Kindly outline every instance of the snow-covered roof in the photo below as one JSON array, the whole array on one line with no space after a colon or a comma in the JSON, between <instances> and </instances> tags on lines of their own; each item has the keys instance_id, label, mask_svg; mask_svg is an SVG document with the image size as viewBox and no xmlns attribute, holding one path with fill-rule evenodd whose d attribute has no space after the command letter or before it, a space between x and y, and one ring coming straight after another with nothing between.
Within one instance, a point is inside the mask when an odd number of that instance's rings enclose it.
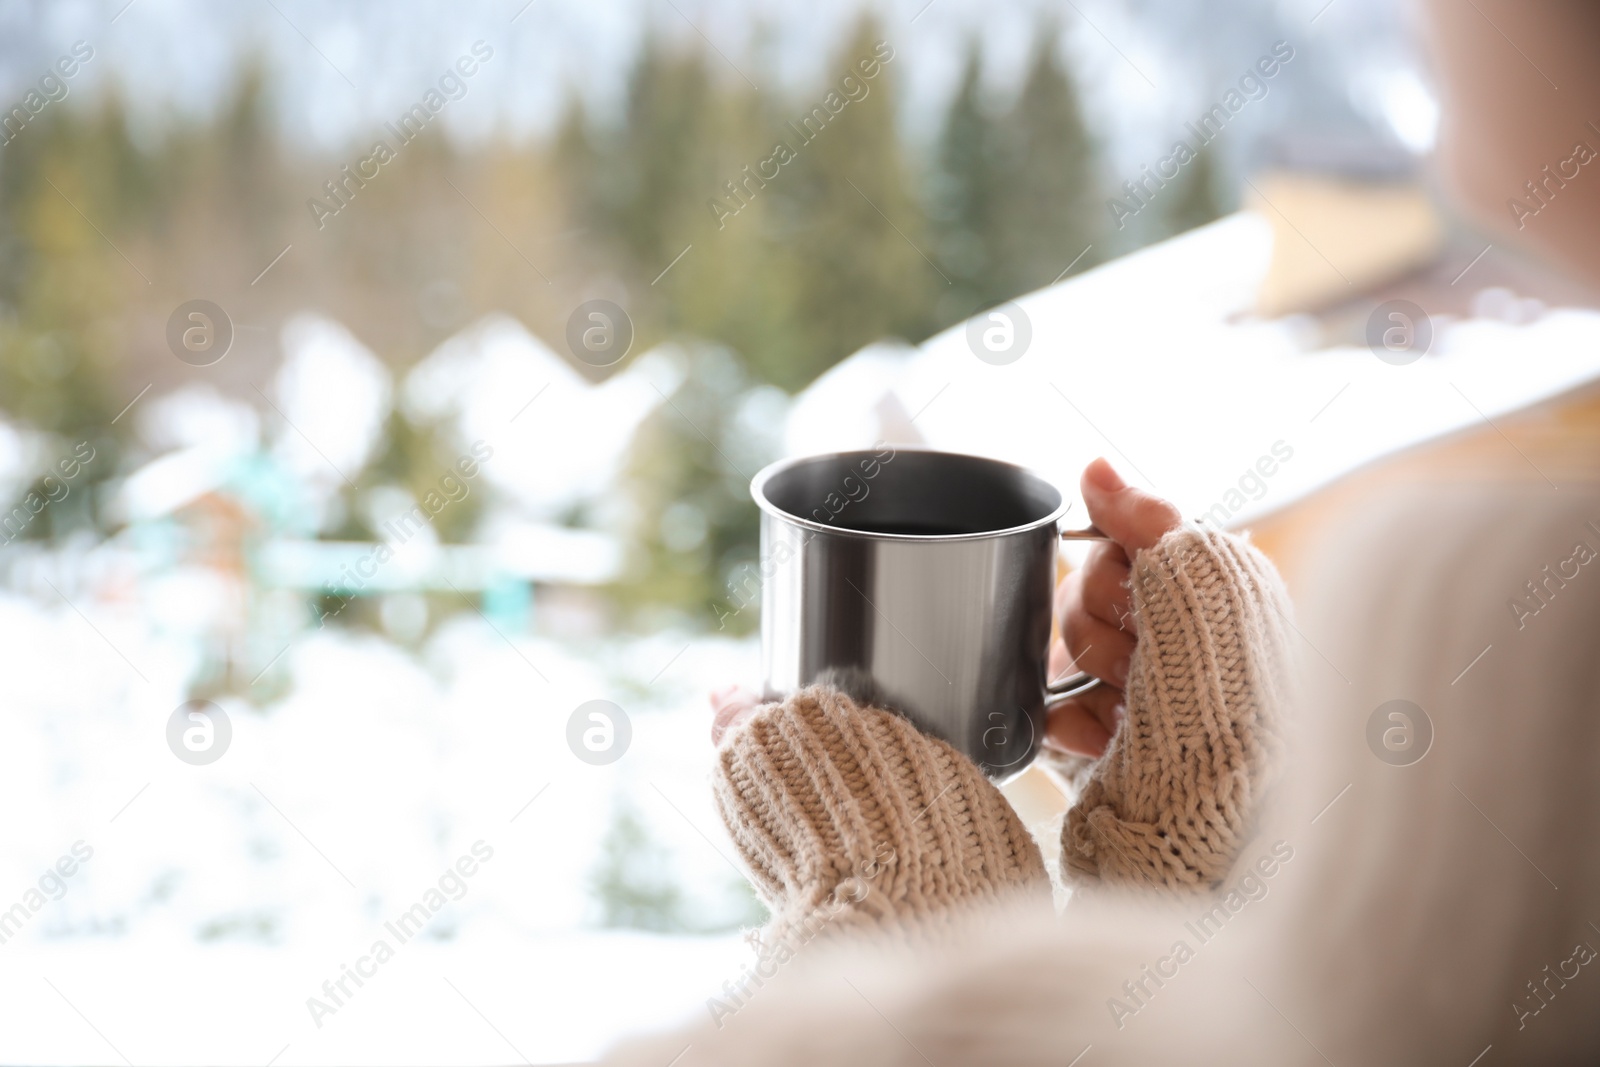
<instances>
[{"instance_id":1,"label":"snow-covered roof","mask_svg":"<svg viewBox=\"0 0 1600 1067\"><path fill-rule=\"evenodd\" d=\"M1309 349L1303 319L1262 320L1249 314L1271 256L1271 228L1261 216L1240 213L1018 299L1033 334L1025 354L1005 366L976 358L963 324L899 354L876 345L841 363L799 397L786 441L790 454L868 446L876 437L992 456L1033 467L1074 495L1080 470L1093 456L1106 455L1132 482L1150 486L1196 517L1228 498L1231 521L1242 521L1282 506L1381 456L1500 416L1600 377L1600 312L1556 308L1529 322L1434 318L1431 351L1406 366L1384 362L1365 346ZM896 434L880 414L888 401L911 415L913 434ZM1240 483L1264 456L1274 472L1240 495Z\"/></svg>"},{"instance_id":2,"label":"snow-covered roof","mask_svg":"<svg viewBox=\"0 0 1600 1067\"><path fill-rule=\"evenodd\" d=\"M426 419L452 419L461 447L480 440L492 447L495 455L483 468L487 479L534 513L549 515L572 503L605 492L612 484L638 425L676 386L682 374L663 353L646 353L598 385L585 380L567 361L510 317L495 314L482 320L445 342L407 375L401 399L409 414Z\"/></svg>"},{"instance_id":3,"label":"snow-covered roof","mask_svg":"<svg viewBox=\"0 0 1600 1067\"><path fill-rule=\"evenodd\" d=\"M378 448L391 407L392 381L384 364L342 324L322 316L299 314L287 321L281 334L285 357L268 394L281 419L268 415L267 426L283 421L289 425L275 427L275 452L302 480L332 490L356 476Z\"/></svg>"}]
</instances>

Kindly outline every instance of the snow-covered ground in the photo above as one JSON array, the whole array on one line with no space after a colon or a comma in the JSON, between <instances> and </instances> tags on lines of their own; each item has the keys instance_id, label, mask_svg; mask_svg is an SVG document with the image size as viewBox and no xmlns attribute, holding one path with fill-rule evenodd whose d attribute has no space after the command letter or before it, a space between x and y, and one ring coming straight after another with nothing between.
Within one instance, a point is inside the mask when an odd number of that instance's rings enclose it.
<instances>
[{"instance_id":1,"label":"snow-covered ground","mask_svg":"<svg viewBox=\"0 0 1600 1067\"><path fill-rule=\"evenodd\" d=\"M318 632L288 653L288 695L261 710L225 703L233 734L226 753L211 765L189 766L167 749L166 721L182 699L183 649L156 641L136 618L111 606L43 604L10 596L0 599L0 639L18 670L6 681L7 743L0 747L0 807L12 814L0 863L0 910L23 904L21 927L0 948L0 984L9 1022L0 1031L0 1062L206 1062L351 1063L569 1061L592 1056L619 1033L697 1011L750 954L736 934L667 937L601 929L595 881L619 804L637 818L693 922L726 929L750 909L703 781L709 755L703 693L721 681L754 676L752 643L666 637L577 648L535 639L508 644L472 615L447 624L419 658L376 638ZM609 699L626 712L633 736L622 758L601 767L581 761L567 745L568 718L582 702ZM341 1005L321 989L371 953L380 938L394 951ZM388 927L418 903L439 905L422 932L403 941ZM44 878L42 906L32 912L28 895ZM47 876L63 858L70 877Z\"/></svg>"},{"instance_id":2,"label":"snow-covered ground","mask_svg":"<svg viewBox=\"0 0 1600 1067\"><path fill-rule=\"evenodd\" d=\"M7 1027L0 1055L9 1063L274 1064L430 1065L434 1064L577 1063L593 1059L622 1031L664 1027L707 1009L705 1002L725 980L737 979L752 955L735 937L695 938L595 932L521 938L508 931L455 942L404 947L317 1029L303 1003L337 972L338 952L185 944L63 942L58 945L4 949L0 993L7 1005Z\"/></svg>"}]
</instances>

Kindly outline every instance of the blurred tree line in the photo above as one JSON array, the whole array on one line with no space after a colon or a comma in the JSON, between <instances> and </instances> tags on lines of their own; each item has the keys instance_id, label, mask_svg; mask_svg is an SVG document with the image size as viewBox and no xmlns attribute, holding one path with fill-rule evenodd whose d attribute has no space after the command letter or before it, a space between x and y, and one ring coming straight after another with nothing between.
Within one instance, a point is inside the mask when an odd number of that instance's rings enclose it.
<instances>
[{"instance_id":1,"label":"blurred tree line","mask_svg":"<svg viewBox=\"0 0 1600 1067\"><path fill-rule=\"evenodd\" d=\"M253 390L273 372L279 325L293 313L316 310L340 321L399 372L485 312L508 311L564 354L566 318L581 301L602 296L623 305L636 325L633 357L664 341L681 341L689 369L679 390L642 428L626 476L633 514L627 577L615 592L623 606L671 605L706 623L730 573L754 556L755 517L745 479L765 457L749 437L747 398L758 388L792 393L865 344L890 336L915 342L974 313L1124 252L1103 205L1112 184L1052 23L1043 23L1017 93L995 101L975 42L934 144L912 147L900 133L899 61L872 18L863 19L833 57L830 78L795 93L758 92L702 47L649 36L635 61L621 115L601 121L574 94L552 138L462 146L430 126L319 225L306 204L371 151L365 139L332 156L310 154L273 120L271 77L258 65L243 70L230 99L208 119L170 117L157 135L117 95L49 107L0 150L0 410L64 451L83 438L102 450L88 477L101 484L146 458L129 419L112 420L147 383L158 393L194 380L195 372L168 352L164 329L174 307L198 296L221 304L237 326L233 352L204 373L208 384L266 410ZM386 476L426 487L446 452L437 427L411 425L397 409L375 462ZM1221 214L1209 167L1196 166L1145 240L1184 230ZM46 509L27 536L58 537L74 526L104 527L93 505ZM793 150L774 175L761 169L781 140ZM813 139L795 133L820 108L829 120ZM606 371L575 363L591 379Z\"/></svg>"}]
</instances>

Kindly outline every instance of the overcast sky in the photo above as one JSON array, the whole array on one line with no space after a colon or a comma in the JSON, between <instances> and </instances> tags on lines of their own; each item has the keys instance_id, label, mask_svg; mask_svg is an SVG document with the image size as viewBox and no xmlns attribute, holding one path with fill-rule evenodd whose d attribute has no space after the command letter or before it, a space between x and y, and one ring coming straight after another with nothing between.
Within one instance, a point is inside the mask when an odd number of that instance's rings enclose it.
<instances>
[{"instance_id":1,"label":"overcast sky","mask_svg":"<svg viewBox=\"0 0 1600 1067\"><path fill-rule=\"evenodd\" d=\"M389 0L0 0L0 99L8 110L75 40L88 41L96 54L69 86L80 98L118 82L135 103L138 129L149 136L174 112L206 112L218 102L247 52L258 52L274 74L281 120L297 144L329 148L360 139L414 102L477 39L495 51L446 118L450 135L471 140L501 129L527 136L549 131L567 91L577 89L603 115L617 104L627 68L645 32L714 45L723 78L748 81L763 91L791 91L814 83L865 3L859 0ZM1291 40L1298 54L1256 122L1257 131L1347 111L1399 128L1415 145L1427 144L1430 105L1402 12L1386 0L1239 0L1202 9L1178 0L1079 0L1075 5L1021 0L884 0L875 4L905 93L907 132L919 139L931 133L954 86L970 35L981 37L997 96L1015 86L1042 15L1053 12L1092 121L1120 165L1139 161L1194 113L1208 106L1277 39Z\"/></svg>"}]
</instances>

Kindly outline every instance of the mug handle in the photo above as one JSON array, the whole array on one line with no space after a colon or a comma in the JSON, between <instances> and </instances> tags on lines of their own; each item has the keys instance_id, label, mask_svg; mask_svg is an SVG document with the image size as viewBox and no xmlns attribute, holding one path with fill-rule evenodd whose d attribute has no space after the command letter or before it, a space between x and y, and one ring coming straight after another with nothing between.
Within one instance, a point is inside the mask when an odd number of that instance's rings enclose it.
<instances>
[{"instance_id":1,"label":"mug handle","mask_svg":"<svg viewBox=\"0 0 1600 1067\"><path fill-rule=\"evenodd\" d=\"M1047 712L1103 684L1101 679L1083 672L1079 672L1064 677L1054 682L1047 683L1045 707Z\"/></svg>"},{"instance_id":2,"label":"mug handle","mask_svg":"<svg viewBox=\"0 0 1600 1067\"><path fill-rule=\"evenodd\" d=\"M1046 711L1050 710L1101 685L1101 680L1085 672L1079 672L1046 684ZM1091 525L1081 529L1062 529L1059 534L1062 540L1077 541L1110 540L1102 531Z\"/></svg>"},{"instance_id":3,"label":"mug handle","mask_svg":"<svg viewBox=\"0 0 1600 1067\"><path fill-rule=\"evenodd\" d=\"M1064 529L1060 531L1060 539L1069 541L1078 540L1111 540L1108 536L1091 525L1081 529Z\"/></svg>"}]
</instances>

